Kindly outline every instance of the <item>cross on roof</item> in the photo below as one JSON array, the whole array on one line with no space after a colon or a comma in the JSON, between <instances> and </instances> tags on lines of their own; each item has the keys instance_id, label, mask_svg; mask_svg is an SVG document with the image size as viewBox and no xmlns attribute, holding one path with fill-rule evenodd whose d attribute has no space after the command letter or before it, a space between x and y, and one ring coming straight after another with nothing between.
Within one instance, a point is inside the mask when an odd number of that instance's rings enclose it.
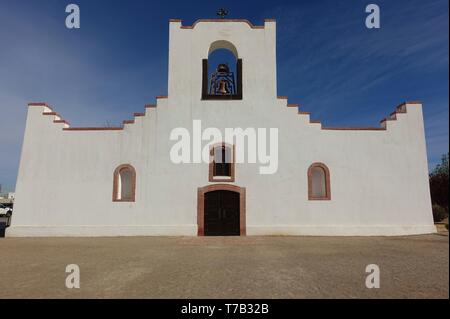
<instances>
[{"instance_id":1,"label":"cross on roof","mask_svg":"<svg viewBox=\"0 0 450 319\"><path fill-rule=\"evenodd\" d=\"M222 19L226 18L224 17L228 15L228 10L227 12L224 8L220 8L217 12L216 14Z\"/></svg>"}]
</instances>

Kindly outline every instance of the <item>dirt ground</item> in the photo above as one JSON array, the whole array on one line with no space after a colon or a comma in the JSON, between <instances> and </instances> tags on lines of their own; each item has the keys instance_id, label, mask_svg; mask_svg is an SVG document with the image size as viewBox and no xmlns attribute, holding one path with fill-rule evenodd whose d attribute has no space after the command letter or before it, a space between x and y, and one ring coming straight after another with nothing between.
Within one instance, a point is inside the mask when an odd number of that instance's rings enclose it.
<instances>
[{"instance_id":1,"label":"dirt ground","mask_svg":"<svg viewBox=\"0 0 450 319\"><path fill-rule=\"evenodd\" d=\"M449 298L449 233L432 235L397 237L132 237L106 238L0 238L0 298ZM65 271L68 264L77 264L80 269L80 289L67 289L65 282L68 275ZM377 264L380 270L380 288L368 289L365 284L367 275L365 271L368 264Z\"/></svg>"}]
</instances>

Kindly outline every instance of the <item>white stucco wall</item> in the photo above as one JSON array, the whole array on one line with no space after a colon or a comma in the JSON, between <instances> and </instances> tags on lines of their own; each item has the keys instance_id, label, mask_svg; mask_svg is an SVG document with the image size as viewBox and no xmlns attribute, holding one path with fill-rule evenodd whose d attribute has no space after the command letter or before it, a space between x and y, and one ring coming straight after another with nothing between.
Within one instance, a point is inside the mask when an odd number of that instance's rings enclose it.
<instances>
[{"instance_id":1,"label":"white stucco wall","mask_svg":"<svg viewBox=\"0 0 450 319\"><path fill-rule=\"evenodd\" d=\"M168 98L158 98L156 108L146 108L145 116L135 118L135 124L125 124L123 130L63 130L66 124L53 122L55 116L42 114L49 109L44 105L29 106L21 159L16 189L16 198L12 225L7 231L7 236L110 236L133 235L197 235L197 188L208 185L208 164L173 164L168 155L174 142L169 140L171 129L178 127L192 128L193 120L200 119L203 127L232 128L279 128L279 166L276 175L259 175L259 164L236 164L235 185L246 188L246 222L248 235L396 235L430 233L435 231L432 217L422 111L422 106L416 103L406 104L402 107L406 113L397 114L397 120L387 121L385 130L333 130L322 128L320 123L310 123L308 114L298 114L297 107L287 107L287 99L277 98L276 79L276 23L267 20L263 28L252 28L247 22L199 22L192 28L184 28L178 20L170 22ZM233 43L243 63L243 99L239 101L201 101L202 58L207 58L211 42L225 40ZM113 172L121 164L132 164L137 171L136 202L112 202ZM307 168L314 162L324 162L330 170L331 184L331 201L308 201Z\"/></svg>"}]
</instances>

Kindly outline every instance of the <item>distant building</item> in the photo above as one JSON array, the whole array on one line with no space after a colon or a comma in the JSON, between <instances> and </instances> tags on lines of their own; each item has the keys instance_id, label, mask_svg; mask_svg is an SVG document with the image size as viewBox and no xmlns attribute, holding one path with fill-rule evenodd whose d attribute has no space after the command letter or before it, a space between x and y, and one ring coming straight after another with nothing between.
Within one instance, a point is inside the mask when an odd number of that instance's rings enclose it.
<instances>
[{"instance_id":1,"label":"distant building","mask_svg":"<svg viewBox=\"0 0 450 319\"><path fill-rule=\"evenodd\" d=\"M377 127L326 127L283 97L277 96L276 55L276 21L266 20L263 26L254 26L246 20L198 20L191 26L183 26L181 20L171 20L169 27L169 55L168 96L158 97L156 105L148 105L143 113L137 113L120 127L72 127L46 103L30 103L16 188L17 197L11 226L7 231L7 236L117 236L162 235L400 235L435 233L431 207L422 106L420 102L407 102L400 105ZM210 146L211 163L175 164L169 156L173 143L170 139L171 132L178 127L192 129L194 120L201 120L203 128L278 128L278 171L271 175L261 175L256 164L216 161L217 157L233 159L235 145L221 141ZM229 50L235 57L234 75L224 64L212 65L209 56L217 49Z\"/></svg>"},{"instance_id":2,"label":"distant building","mask_svg":"<svg viewBox=\"0 0 450 319\"><path fill-rule=\"evenodd\" d=\"M0 204L10 204L14 202L15 197L15 193L11 192L8 193L0 195Z\"/></svg>"}]
</instances>

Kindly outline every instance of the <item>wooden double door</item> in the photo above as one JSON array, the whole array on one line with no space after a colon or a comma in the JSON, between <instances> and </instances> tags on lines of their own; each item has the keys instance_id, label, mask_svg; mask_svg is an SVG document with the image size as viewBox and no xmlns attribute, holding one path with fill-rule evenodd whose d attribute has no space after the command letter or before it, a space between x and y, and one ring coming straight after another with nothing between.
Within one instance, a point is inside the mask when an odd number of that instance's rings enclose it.
<instances>
[{"instance_id":1,"label":"wooden double door","mask_svg":"<svg viewBox=\"0 0 450 319\"><path fill-rule=\"evenodd\" d=\"M205 194L204 211L204 236L240 236L240 194L236 192L224 190L218 190L216 191L212 191Z\"/></svg>"}]
</instances>

